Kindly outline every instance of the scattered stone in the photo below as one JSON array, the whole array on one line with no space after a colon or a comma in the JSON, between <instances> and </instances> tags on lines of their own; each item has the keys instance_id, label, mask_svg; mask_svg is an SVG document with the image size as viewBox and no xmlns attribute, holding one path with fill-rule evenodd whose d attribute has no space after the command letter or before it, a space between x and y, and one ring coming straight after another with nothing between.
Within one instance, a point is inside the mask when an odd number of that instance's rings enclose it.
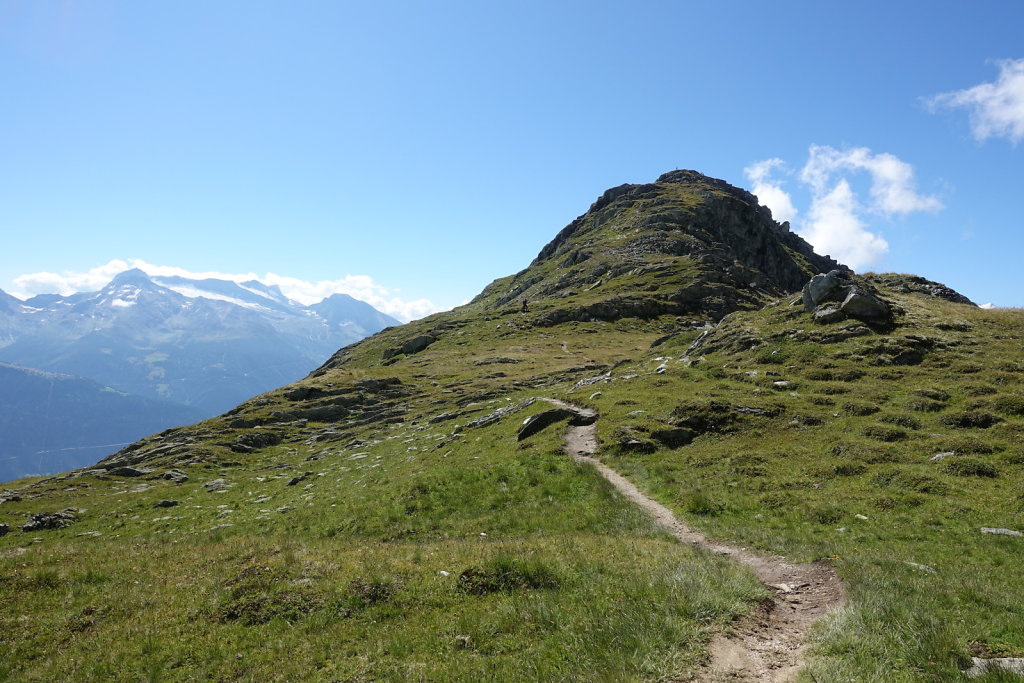
<instances>
[{"instance_id":1,"label":"scattered stone","mask_svg":"<svg viewBox=\"0 0 1024 683\"><path fill-rule=\"evenodd\" d=\"M972 657L972 666L965 672L967 676L973 678L983 676L989 673L995 673L1001 671L1013 674L1024 675L1024 658L992 658L988 659L975 657Z\"/></svg>"},{"instance_id":2,"label":"scattered stone","mask_svg":"<svg viewBox=\"0 0 1024 683\"><path fill-rule=\"evenodd\" d=\"M440 570L439 573L441 576L445 576L446 577L450 575L450 572L444 570Z\"/></svg>"},{"instance_id":3,"label":"scattered stone","mask_svg":"<svg viewBox=\"0 0 1024 683\"><path fill-rule=\"evenodd\" d=\"M177 469L172 469L162 474L161 477L166 480L172 481L175 483L181 484L187 482L189 479L188 475Z\"/></svg>"},{"instance_id":4,"label":"scattered stone","mask_svg":"<svg viewBox=\"0 0 1024 683\"><path fill-rule=\"evenodd\" d=\"M667 365L666 363L662 363L656 368L655 373L658 374L663 374L667 369Z\"/></svg>"},{"instance_id":5,"label":"scattered stone","mask_svg":"<svg viewBox=\"0 0 1024 683\"><path fill-rule=\"evenodd\" d=\"M224 523L222 524L216 525L210 528L210 531L216 531L228 528L234 526L233 524L229 523Z\"/></svg>"},{"instance_id":6,"label":"scattered stone","mask_svg":"<svg viewBox=\"0 0 1024 683\"><path fill-rule=\"evenodd\" d=\"M137 477L152 474L154 470L127 466L122 466L107 471L107 474L114 476L125 477Z\"/></svg>"},{"instance_id":7,"label":"scattered stone","mask_svg":"<svg viewBox=\"0 0 1024 683\"><path fill-rule=\"evenodd\" d=\"M0 536L3 536L7 534L10 530L9 525L5 524L0 524Z\"/></svg>"},{"instance_id":8,"label":"scattered stone","mask_svg":"<svg viewBox=\"0 0 1024 683\"><path fill-rule=\"evenodd\" d=\"M173 507L179 505L179 501L175 500L162 500L154 504L154 508L166 508Z\"/></svg>"},{"instance_id":9,"label":"scattered stone","mask_svg":"<svg viewBox=\"0 0 1024 683\"><path fill-rule=\"evenodd\" d=\"M608 382L612 381L611 374L610 372L604 374L580 380L574 384L573 388L574 390L586 386L601 382Z\"/></svg>"},{"instance_id":10,"label":"scattered stone","mask_svg":"<svg viewBox=\"0 0 1024 683\"><path fill-rule=\"evenodd\" d=\"M102 535L102 532L98 531L88 531L90 532L85 532L77 534L76 533L76 537L98 537Z\"/></svg>"},{"instance_id":11,"label":"scattered stone","mask_svg":"<svg viewBox=\"0 0 1024 683\"><path fill-rule=\"evenodd\" d=\"M471 647L471 635L457 635L455 638L456 646L465 649Z\"/></svg>"},{"instance_id":12,"label":"scattered stone","mask_svg":"<svg viewBox=\"0 0 1024 683\"><path fill-rule=\"evenodd\" d=\"M268 496L262 496L253 501L254 504L261 504L267 502L271 500L272 496L266 495Z\"/></svg>"},{"instance_id":13,"label":"scattered stone","mask_svg":"<svg viewBox=\"0 0 1024 683\"><path fill-rule=\"evenodd\" d=\"M285 513L294 509L290 506L282 506L278 508L275 510L279 513Z\"/></svg>"},{"instance_id":14,"label":"scattered stone","mask_svg":"<svg viewBox=\"0 0 1024 683\"><path fill-rule=\"evenodd\" d=\"M774 588L780 592L787 594L796 592L800 589L809 586L809 583L792 584L788 583L780 583L776 584L768 584L770 588Z\"/></svg>"},{"instance_id":15,"label":"scattered stone","mask_svg":"<svg viewBox=\"0 0 1024 683\"><path fill-rule=\"evenodd\" d=\"M602 392L600 391L596 391L598 392L595 392L589 396L589 400L593 400L601 396Z\"/></svg>"},{"instance_id":16,"label":"scattered stone","mask_svg":"<svg viewBox=\"0 0 1024 683\"><path fill-rule=\"evenodd\" d=\"M859 514L855 514L855 518L861 520L865 521L869 519L867 516L857 513Z\"/></svg>"},{"instance_id":17,"label":"scattered stone","mask_svg":"<svg viewBox=\"0 0 1024 683\"><path fill-rule=\"evenodd\" d=\"M41 530L52 530L64 528L77 520L76 509L69 508L59 512L51 513L37 513L31 516L31 520L20 528L24 532L29 532Z\"/></svg>"},{"instance_id":18,"label":"scattered stone","mask_svg":"<svg viewBox=\"0 0 1024 683\"><path fill-rule=\"evenodd\" d=\"M955 451L945 452L939 453L933 456L928 460L931 462L940 462L946 458L951 457L955 455Z\"/></svg>"},{"instance_id":19,"label":"scattered stone","mask_svg":"<svg viewBox=\"0 0 1024 683\"><path fill-rule=\"evenodd\" d=\"M1019 537L1024 536L1024 532L1002 528L981 527L981 532L988 534L1001 535Z\"/></svg>"},{"instance_id":20,"label":"scattered stone","mask_svg":"<svg viewBox=\"0 0 1024 683\"><path fill-rule=\"evenodd\" d=\"M917 563L908 561L906 561L903 563L915 569L928 573L933 574L937 573L935 569L927 565Z\"/></svg>"},{"instance_id":21,"label":"scattered stone","mask_svg":"<svg viewBox=\"0 0 1024 683\"><path fill-rule=\"evenodd\" d=\"M773 387L779 390L784 390L790 387L792 383L788 381L784 380L779 380L772 383Z\"/></svg>"},{"instance_id":22,"label":"scattered stone","mask_svg":"<svg viewBox=\"0 0 1024 683\"><path fill-rule=\"evenodd\" d=\"M218 479L212 480L203 485L205 490L212 493L215 492L226 491L229 486L234 484L229 483L227 479L219 478Z\"/></svg>"},{"instance_id":23,"label":"scattered stone","mask_svg":"<svg viewBox=\"0 0 1024 683\"><path fill-rule=\"evenodd\" d=\"M297 485L308 478L314 474L310 471L306 471L301 475L296 476L291 479L286 485L291 486Z\"/></svg>"}]
</instances>

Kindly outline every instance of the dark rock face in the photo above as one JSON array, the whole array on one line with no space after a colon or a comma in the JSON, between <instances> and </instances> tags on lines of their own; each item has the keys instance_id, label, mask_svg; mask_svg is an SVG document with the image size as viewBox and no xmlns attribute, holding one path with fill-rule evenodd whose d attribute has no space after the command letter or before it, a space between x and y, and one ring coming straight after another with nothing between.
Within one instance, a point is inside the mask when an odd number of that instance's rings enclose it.
<instances>
[{"instance_id":1,"label":"dark rock face","mask_svg":"<svg viewBox=\"0 0 1024 683\"><path fill-rule=\"evenodd\" d=\"M517 440L521 441L539 432L548 426L564 420L569 420L570 425L579 426L591 424L596 420L596 415L587 415L568 408L555 408L532 415L524 421L517 434Z\"/></svg>"},{"instance_id":2,"label":"dark rock face","mask_svg":"<svg viewBox=\"0 0 1024 683\"><path fill-rule=\"evenodd\" d=\"M128 466L114 468L107 471L107 474L114 476L127 477L138 477L150 474L154 471L153 470L142 468L137 468Z\"/></svg>"},{"instance_id":3,"label":"dark rock face","mask_svg":"<svg viewBox=\"0 0 1024 683\"><path fill-rule=\"evenodd\" d=\"M941 283L931 281L919 276L913 275L887 273L867 276L865 278L892 288L901 293L916 293L939 298L956 303L976 306L976 304L967 297Z\"/></svg>"}]
</instances>

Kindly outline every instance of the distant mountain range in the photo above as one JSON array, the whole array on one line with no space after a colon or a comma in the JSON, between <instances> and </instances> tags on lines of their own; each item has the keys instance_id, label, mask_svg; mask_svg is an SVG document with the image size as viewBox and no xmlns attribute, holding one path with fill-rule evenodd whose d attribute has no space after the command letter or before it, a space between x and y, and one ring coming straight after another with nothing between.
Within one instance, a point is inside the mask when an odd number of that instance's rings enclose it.
<instances>
[{"instance_id":1,"label":"distant mountain range","mask_svg":"<svg viewBox=\"0 0 1024 683\"><path fill-rule=\"evenodd\" d=\"M44 294L22 301L0 290L0 361L22 367L86 378L115 391L192 408L187 414L168 410L166 420L152 424L155 430L216 415L252 396L300 379L341 347L400 322L349 295L335 294L309 307L285 297L278 288L255 281L240 283L225 280L151 276L135 268L118 275L99 291L68 295ZM32 401L6 382L0 386L0 405L20 405L24 410L17 424L30 430L33 422L28 416ZM11 431L14 424L5 422L0 435L0 458L11 457L5 444L24 441ZM120 436L85 439L98 445L112 438L130 441L147 433L132 429ZM65 463L42 470L56 471L73 465ZM147 414L158 409L148 405Z\"/></svg>"}]
</instances>

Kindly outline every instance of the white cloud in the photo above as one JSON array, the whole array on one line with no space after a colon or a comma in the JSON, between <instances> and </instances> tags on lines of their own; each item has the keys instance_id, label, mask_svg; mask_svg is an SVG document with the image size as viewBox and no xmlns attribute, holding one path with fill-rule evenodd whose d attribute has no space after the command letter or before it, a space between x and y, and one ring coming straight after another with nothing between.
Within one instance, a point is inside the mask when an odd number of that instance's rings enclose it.
<instances>
[{"instance_id":1,"label":"white cloud","mask_svg":"<svg viewBox=\"0 0 1024 683\"><path fill-rule=\"evenodd\" d=\"M872 214L886 217L922 211L938 211L944 207L937 197L918 194L912 166L889 153L874 154L867 147L840 150L827 146L814 145L809 148L808 159L796 177L810 193L810 206L803 218L795 223L795 229L820 253L825 253L856 270L875 263L888 252L889 245L882 235L868 230L862 216ZM780 216L796 217L798 213L791 196L772 177L773 170L786 168L781 159L769 159L749 165L744 171L754 187L753 191L763 203ZM868 173L870 180L867 201L862 201L854 190L849 178L859 172Z\"/></svg>"},{"instance_id":2,"label":"white cloud","mask_svg":"<svg viewBox=\"0 0 1024 683\"><path fill-rule=\"evenodd\" d=\"M811 145L809 152L809 158L800 175L802 181L808 184L816 195L826 193L834 177L844 171L867 171L871 176L871 197L873 201L867 208L873 211L888 214L905 214L918 211L938 211L944 207L935 196L923 196L916 193L912 166L889 153L872 154L870 149L861 147L843 151L827 146Z\"/></svg>"},{"instance_id":3,"label":"white cloud","mask_svg":"<svg viewBox=\"0 0 1024 683\"><path fill-rule=\"evenodd\" d=\"M806 226L802 226L801 235L814 246L816 251L829 255L856 270L877 261L888 251L888 243L881 236L865 230L864 224L858 217L858 203L848 180L842 179L829 191L814 196Z\"/></svg>"},{"instance_id":4,"label":"white cloud","mask_svg":"<svg viewBox=\"0 0 1024 683\"><path fill-rule=\"evenodd\" d=\"M927 99L926 103L933 110L942 107L962 107L968 109L973 135L980 142L992 137L1004 137L1015 145L1024 139L1024 59L996 61L1001 72L995 82L983 83L967 89L940 94Z\"/></svg>"},{"instance_id":5,"label":"white cloud","mask_svg":"<svg viewBox=\"0 0 1024 683\"><path fill-rule=\"evenodd\" d=\"M745 174L752 184L752 192L757 196L760 203L770 209L775 220L781 222L792 221L798 213L789 194L782 187L780 182L774 180L771 176L773 170L777 168L784 169L786 164L780 158L773 158L752 164L744 169Z\"/></svg>"},{"instance_id":6,"label":"white cloud","mask_svg":"<svg viewBox=\"0 0 1024 683\"><path fill-rule=\"evenodd\" d=\"M406 300L400 297L397 291L374 282L369 275L350 275L334 280L309 281L273 273L261 275L254 273L235 274L212 271L196 272L173 266L154 265L139 259L113 260L87 271L65 271L61 273L41 272L22 275L13 280L17 290L11 294L24 299L41 293L58 293L66 295L81 291L95 291L100 289L119 273L132 268L137 268L153 276L179 276L194 279L212 278L242 282L254 280L270 285L277 285L286 296L306 305L313 304L335 293L347 294L403 321L414 320L441 309L427 299Z\"/></svg>"}]
</instances>

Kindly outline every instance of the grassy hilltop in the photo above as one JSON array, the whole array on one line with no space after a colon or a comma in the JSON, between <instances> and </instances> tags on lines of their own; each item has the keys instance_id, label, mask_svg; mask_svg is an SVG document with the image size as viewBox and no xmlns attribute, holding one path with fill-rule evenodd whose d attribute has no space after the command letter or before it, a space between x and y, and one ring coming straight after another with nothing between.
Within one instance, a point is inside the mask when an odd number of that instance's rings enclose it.
<instances>
[{"instance_id":1,"label":"grassy hilltop","mask_svg":"<svg viewBox=\"0 0 1024 683\"><path fill-rule=\"evenodd\" d=\"M0 485L0 622L0 680L688 680L706 658L710 637L757 608L767 593L751 573L728 559L676 543L593 472L562 453L562 423L517 441L523 419L546 408L535 397L559 398L599 411L600 459L708 535L803 561L830 557L847 584L848 603L818 628L804 678L819 681L958 681L971 656L1024 656L1024 537L981 532L981 527L1024 531L1024 357L1024 312L953 303L936 284L900 274L864 278L896 312L892 324L814 323L795 292L812 275L839 265L814 253L740 189L682 170L649 185L615 187L555 238L525 271L495 282L467 306L384 331L341 351L303 381L254 398L223 416L148 438L86 470Z\"/></svg>"}]
</instances>

